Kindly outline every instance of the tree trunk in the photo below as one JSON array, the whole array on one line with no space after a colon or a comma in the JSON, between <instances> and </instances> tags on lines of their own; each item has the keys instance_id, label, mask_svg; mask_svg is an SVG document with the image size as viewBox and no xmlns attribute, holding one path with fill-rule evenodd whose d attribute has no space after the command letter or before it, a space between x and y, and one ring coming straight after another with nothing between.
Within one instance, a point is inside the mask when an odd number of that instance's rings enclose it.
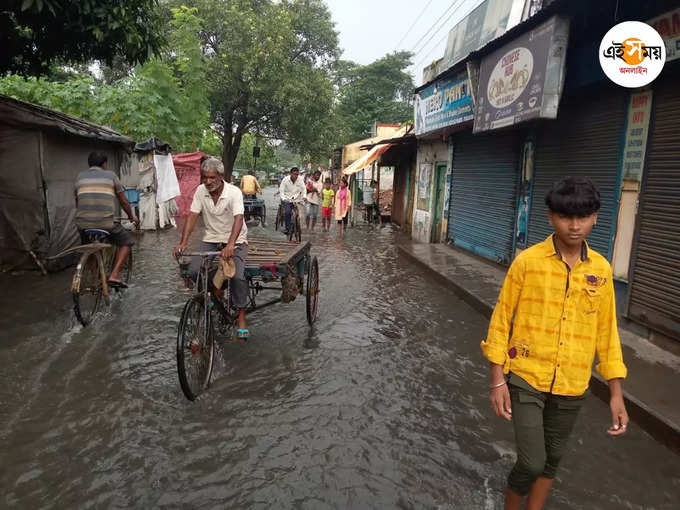
<instances>
[{"instance_id":1,"label":"tree trunk","mask_svg":"<svg viewBox=\"0 0 680 510\"><path fill-rule=\"evenodd\" d=\"M243 134L238 132L238 131L232 135L230 131L225 133L223 140L223 162L225 170L225 180L229 183L240 146ZM232 129L229 125L228 130Z\"/></svg>"}]
</instances>

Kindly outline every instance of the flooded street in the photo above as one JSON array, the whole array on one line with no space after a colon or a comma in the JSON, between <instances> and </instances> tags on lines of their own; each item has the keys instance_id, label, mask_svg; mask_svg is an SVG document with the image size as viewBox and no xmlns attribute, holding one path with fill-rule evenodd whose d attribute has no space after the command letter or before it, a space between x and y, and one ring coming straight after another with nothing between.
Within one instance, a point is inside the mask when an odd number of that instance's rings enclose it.
<instances>
[{"instance_id":1,"label":"flooded street","mask_svg":"<svg viewBox=\"0 0 680 510\"><path fill-rule=\"evenodd\" d=\"M396 250L393 229L362 226L349 230L341 240L334 227L330 234L307 235L320 262L320 312L314 328L307 327L303 298L250 315L251 341L245 344L222 340L211 389L194 403L185 399L178 383L175 355L177 324L189 292L182 285L171 253L179 231L148 232L138 237L132 287L113 301L88 329L75 326L68 290L72 269L44 278L34 274L0 276L3 287L0 356L4 384L0 390L0 508L432 508L501 509L505 477L514 461L511 425L492 416L487 397L487 365L479 349L488 321ZM591 395L581 415L547 508L563 509L676 508L680 490L680 459L632 424L629 435L615 440L607 436L609 407ZM271 237L276 208L268 187Z\"/></svg>"}]
</instances>

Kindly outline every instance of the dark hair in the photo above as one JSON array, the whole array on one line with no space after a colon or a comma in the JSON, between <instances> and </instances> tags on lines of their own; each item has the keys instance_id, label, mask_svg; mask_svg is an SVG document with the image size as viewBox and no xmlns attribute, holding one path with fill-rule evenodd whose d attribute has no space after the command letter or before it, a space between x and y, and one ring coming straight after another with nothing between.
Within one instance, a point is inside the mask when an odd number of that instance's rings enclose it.
<instances>
[{"instance_id":1,"label":"dark hair","mask_svg":"<svg viewBox=\"0 0 680 510\"><path fill-rule=\"evenodd\" d=\"M552 188L546 195L545 202L550 211L563 214L567 216L577 216L582 217L591 215L599 210L601 204L599 191L597 187L590 179L581 177L566 177L553 184Z\"/></svg>"},{"instance_id":2,"label":"dark hair","mask_svg":"<svg viewBox=\"0 0 680 510\"><path fill-rule=\"evenodd\" d=\"M330 177L327 177L324 182L326 184L332 184L332 181Z\"/></svg>"},{"instance_id":3,"label":"dark hair","mask_svg":"<svg viewBox=\"0 0 680 510\"><path fill-rule=\"evenodd\" d=\"M290 169L290 173L292 173L296 171L299 172L299 168L297 167L293 167Z\"/></svg>"},{"instance_id":4,"label":"dark hair","mask_svg":"<svg viewBox=\"0 0 680 510\"><path fill-rule=\"evenodd\" d=\"M104 153L100 152L91 152L88 157L88 165L91 167L97 166L99 167L107 162L108 158Z\"/></svg>"},{"instance_id":5,"label":"dark hair","mask_svg":"<svg viewBox=\"0 0 680 510\"><path fill-rule=\"evenodd\" d=\"M312 174L315 175L319 175L319 176L321 175L321 171L317 170Z\"/></svg>"},{"instance_id":6,"label":"dark hair","mask_svg":"<svg viewBox=\"0 0 680 510\"><path fill-rule=\"evenodd\" d=\"M346 177L344 175L341 180L347 187L348 185L348 181Z\"/></svg>"}]
</instances>

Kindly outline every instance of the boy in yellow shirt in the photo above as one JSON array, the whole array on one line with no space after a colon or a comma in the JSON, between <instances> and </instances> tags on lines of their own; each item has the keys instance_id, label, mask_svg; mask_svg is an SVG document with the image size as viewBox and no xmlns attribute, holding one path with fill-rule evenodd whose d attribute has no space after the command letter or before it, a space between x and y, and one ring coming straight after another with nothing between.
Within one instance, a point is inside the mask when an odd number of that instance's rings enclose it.
<instances>
[{"instance_id":1,"label":"boy in yellow shirt","mask_svg":"<svg viewBox=\"0 0 680 510\"><path fill-rule=\"evenodd\" d=\"M509 269L490 322L487 338L480 345L490 364L490 398L492 407L497 415L513 422L517 449L517 461L509 475L505 501L505 509L519 509L524 496L528 496L526 509L535 510L542 508L550 491L554 477L587 390L595 353L598 357L597 371L609 382L612 425L607 431L611 436L625 433L629 421L622 395L621 381L628 373L623 361L616 320L616 311L611 267L607 260L588 246L586 239L596 222L600 204L600 193L589 179L567 177L556 183L546 197L549 220L555 231L551 236L519 254Z\"/></svg>"},{"instance_id":2,"label":"boy in yellow shirt","mask_svg":"<svg viewBox=\"0 0 680 510\"><path fill-rule=\"evenodd\" d=\"M323 186L322 195L322 231L329 231L333 212L335 191L332 188L332 183L330 178L326 178Z\"/></svg>"}]
</instances>

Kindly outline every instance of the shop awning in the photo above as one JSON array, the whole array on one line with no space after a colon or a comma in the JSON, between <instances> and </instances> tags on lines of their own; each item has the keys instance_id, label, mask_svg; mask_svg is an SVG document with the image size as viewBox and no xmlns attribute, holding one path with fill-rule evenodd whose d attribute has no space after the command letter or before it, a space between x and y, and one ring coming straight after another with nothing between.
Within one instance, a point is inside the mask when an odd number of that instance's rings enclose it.
<instances>
[{"instance_id":1,"label":"shop awning","mask_svg":"<svg viewBox=\"0 0 680 510\"><path fill-rule=\"evenodd\" d=\"M343 170L343 174L349 176L362 170L371 164L387 150L393 144L386 141L382 142L378 142L364 155L352 163ZM393 141L399 138L405 137L412 130L412 125L406 125L395 133L396 136L389 140Z\"/></svg>"},{"instance_id":2,"label":"shop awning","mask_svg":"<svg viewBox=\"0 0 680 510\"><path fill-rule=\"evenodd\" d=\"M369 151L343 170L343 174L348 176L360 171L372 163L391 146L388 144L381 144L375 146Z\"/></svg>"}]
</instances>

